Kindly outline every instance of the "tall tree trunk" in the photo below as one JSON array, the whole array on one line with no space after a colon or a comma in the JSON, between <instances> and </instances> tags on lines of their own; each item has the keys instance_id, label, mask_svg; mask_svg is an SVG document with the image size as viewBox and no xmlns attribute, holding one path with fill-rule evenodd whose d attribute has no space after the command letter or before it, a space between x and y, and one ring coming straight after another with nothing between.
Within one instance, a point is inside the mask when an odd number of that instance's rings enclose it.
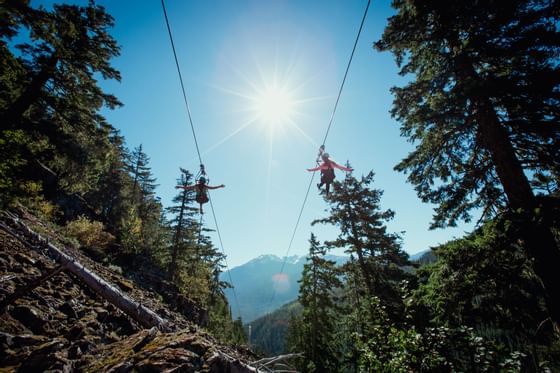
<instances>
[{"instance_id":1,"label":"tall tree trunk","mask_svg":"<svg viewBox=\"0 0 560 373\"><path fill-rule=\"evenodd\" d=\"M58 59L55 52L49 57L47 58L45 63L40 71L36 74L20 96L10 105L7 108L0 119L0 122L5 125L12 126L21 119L25 112L29 109L31 105L38 101L42 89L46 83L53 75Z\"/></svg>"},{"instance_id":2,"label":"tall tree trunk","mask_svg":"<svg viewBox=\"0 0 560 373\"><path fill-rule=\"evenodd\" d=\"M558 270L560 263L560 251L549 225L538 221L535 212L538 205L528 180L515 153L506 130L499 122L497 115L488 102L481 101L477 113L479 124L479 129L485 148L490 152L494 166L508 200L510 208L515 211L521 209L524 218L522 234L529 253L534 259L534 266L536 274L540 277L547 295L546 300L550 315L555 324L560 326L560 292Z\"/></svg>"},{"instance_id":3,"label":"tall tree trunk","mask_svg":"<svg viewBox=\"0 0 560 373\"><path fill-rule=\"evenodd\" d=\"M560 286L557 286L559 278L557 274L560 263L560 251L549 224L539 222L535 214L538 205L534 194L506 130L502 125L494 107L487 96L470 97L475 106L478 125L478 133L482 140L482 144L489 152L498 177L508 200L509 208L514 211L521 210L524 218L522 235L529 255L534 258L534 270L541 280L546 294L546 304L551 318L558 329L560 325ZM479 76L469 55L461 50L458 35L451 33L447 40L450 49L456 53L455 58L457 81L481 81L481 77Z\"/></svg>"}]
</instances>

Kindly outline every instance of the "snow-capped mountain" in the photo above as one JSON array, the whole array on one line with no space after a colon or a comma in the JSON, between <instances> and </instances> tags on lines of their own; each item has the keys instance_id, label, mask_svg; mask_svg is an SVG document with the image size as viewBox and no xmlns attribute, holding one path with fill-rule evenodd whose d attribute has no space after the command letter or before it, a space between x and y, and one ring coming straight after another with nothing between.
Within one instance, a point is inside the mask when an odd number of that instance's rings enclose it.
<instances>
[{"instance_id":1,"label":"snow-capped mountain","mask_svg":"<svg viewBox=\"0 0 560 373\"><path fill-rule=\"evenodd\" d=\"M290 256L286 258L282 273L280 271L284 262L284 258L267 254L258 257L240 266L231 269L229 275L225 271L220 278L224 281L230 281L230 275L235 288L236 300L232 289L226 289L225 293L230 304L234 318L239 317L238 306L240 311L243 322L247 323L267 313L272 311L289 302L297 299L299 290L299 281L306 260L305 256ZM346 261L346 257L334 256L328 256L328 259L334 260L340 264Z\"/></svg>"}]
</instances>

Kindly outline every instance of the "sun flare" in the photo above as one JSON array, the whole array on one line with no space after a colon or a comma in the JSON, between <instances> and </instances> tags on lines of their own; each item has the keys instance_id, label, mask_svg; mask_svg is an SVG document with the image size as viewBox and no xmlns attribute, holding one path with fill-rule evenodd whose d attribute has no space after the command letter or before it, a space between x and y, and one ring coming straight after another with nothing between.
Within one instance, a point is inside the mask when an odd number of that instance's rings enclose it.
<instances>
[{"instance_id":1,"label":"sun flare","mask_svg":"<svg viewBox=\"0 0 560 373\"><path fill-rule=\"evenodd\" d=\"M286 90L274 87L269 87L261 93L255 100L255 110L258 118L266 124L274 126L289 122L291 120L294 113L294 108L295 104L294 100Z\"/></svg>"}]
</instances>

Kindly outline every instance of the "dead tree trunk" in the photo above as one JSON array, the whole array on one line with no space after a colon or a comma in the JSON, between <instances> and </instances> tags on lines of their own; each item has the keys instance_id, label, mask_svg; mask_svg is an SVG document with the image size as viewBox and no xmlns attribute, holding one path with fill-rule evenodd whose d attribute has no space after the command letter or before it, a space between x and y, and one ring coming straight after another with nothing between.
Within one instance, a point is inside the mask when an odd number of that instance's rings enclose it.
<instances>
[{"instance_id":1,"label":"dead tree trunk","mask_svg":"<svg viewBox=\"0 0 560 373\"><path fill-rule=\"evenodd\" d=\"M25 236L32 239L45 247L54 258L63 268L76 276L94 291L123 312L135 320L145 328L149 328L156 327L161 330L167 330L168 326L166 321L154 312L143 305L133 300L106 281L85 267L72 257L66 254L47 240L17 219L7 218L23 232Z\"/></svg>"}]
</instances>

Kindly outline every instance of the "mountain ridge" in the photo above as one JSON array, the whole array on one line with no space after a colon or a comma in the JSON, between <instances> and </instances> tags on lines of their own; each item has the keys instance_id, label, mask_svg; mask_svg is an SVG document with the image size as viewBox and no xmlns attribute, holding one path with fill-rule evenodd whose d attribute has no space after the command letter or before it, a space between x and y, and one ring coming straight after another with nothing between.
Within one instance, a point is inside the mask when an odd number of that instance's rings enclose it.
<instances>
[{"instance_id":1,"label":"mountain ridge","mask_svg":"<svg viewBox=\"0 0 560 373\"><path fill-rule=\"evenodd\" d=\"M230 269L229 273L223 272L220 277L224 281L229 281L233 282L234 289L226 289L225 294L232 307L232 316L236 318L241 316L243 322L247 323L273 311L282 306L297 299L299 291L299 285L298 281L301 277L303 267L307 260L306 256L293 255L286 258L271 254L263 254L239 266ZM327 258L341 264L347 261L349 257L333 255L327 255Z\"/></svg>"}]
</instances>

